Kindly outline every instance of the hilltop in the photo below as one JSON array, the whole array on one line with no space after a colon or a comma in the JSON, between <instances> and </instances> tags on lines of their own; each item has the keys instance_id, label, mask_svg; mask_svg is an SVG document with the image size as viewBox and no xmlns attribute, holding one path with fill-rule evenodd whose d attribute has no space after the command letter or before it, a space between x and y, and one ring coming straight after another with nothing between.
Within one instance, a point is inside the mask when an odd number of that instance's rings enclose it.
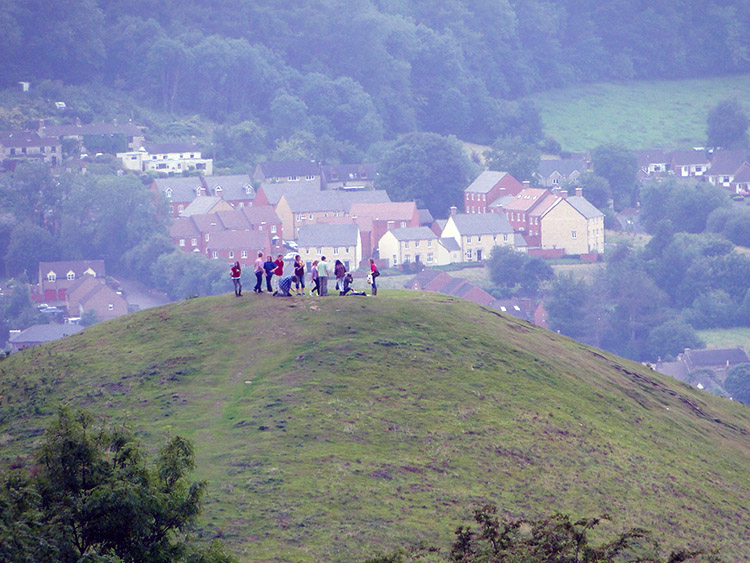
<instances>
[{"instance_id":1,"label":"hilltop","mask_svg":"<svg viewBox=\"0 0 750 563\"><path fill-rule=\"evenodd\" d=\"M352 561L420 539L447 546L457 525L468 522L472 507L494 501L507 515L534 516L559 510L577 517L610 513L615 519L609 530L637 525L652 529L665 546L702 545L718 546L729 561L750 552L747 524L750 520L750 408L700 392L643 367L474 304L437 294L387 290L377 298L291 298L220 296L190 300L121 317L59 341L11 357L0 364L0 464L24 463L59 403L82 407L131 425L149 449L157 448L167 431L190 438L196 446L197 478L210 481L200 532L206 537L222 536L243 561Z\"/></svg>"}]
</instances>

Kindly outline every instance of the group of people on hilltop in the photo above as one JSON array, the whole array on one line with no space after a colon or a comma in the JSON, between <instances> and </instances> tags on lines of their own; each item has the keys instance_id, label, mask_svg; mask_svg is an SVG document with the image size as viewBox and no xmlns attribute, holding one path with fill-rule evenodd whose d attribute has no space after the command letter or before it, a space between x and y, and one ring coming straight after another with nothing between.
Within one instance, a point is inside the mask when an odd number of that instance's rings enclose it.
<instances>
[{"instance_id":1,"label":"group of people on hilltop","mask_svg":"<svg viewBox=\"0 0 750 563\"><path fill-rule=\"evenodd\" d=\"M291 290L293 284L297 295L305 295L305 265L300 256L295 256L293 267L293 275L284 276L284 262L283 257L280 253L274 261L269 254L264 262L263 252L259 252L254 264L254 271L256 278L254 293L263 294L263 278L265 277L266 291L274 296L292 297ZM310 279L312 286L310 292L311 296L316 293L319 297L328 296L328 281L331 276L336 277L336 286L340 296L351 295L366 295L366 293L355 291L352 286L354 278L338 258L332 266L323 255L320 260L315 260L311 266ZM239 262L235 262L231 267L230 274L234 287L235 296L242 296L241 268ZM371 287L373 296L377 295L377 285L376 280L380 273L373 259L370 259L370 271L367 276L367 282ZM279 278L278 287L275 291L272 286L272 280L275 276Z\"/></svg>"}]
</instances>

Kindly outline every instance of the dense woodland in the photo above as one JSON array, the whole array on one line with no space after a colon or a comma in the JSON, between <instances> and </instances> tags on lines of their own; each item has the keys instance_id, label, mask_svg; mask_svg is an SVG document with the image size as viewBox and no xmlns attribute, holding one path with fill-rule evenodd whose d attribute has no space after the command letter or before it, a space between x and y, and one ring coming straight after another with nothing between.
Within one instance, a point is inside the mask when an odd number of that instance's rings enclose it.
<instances>
[{"instance_id":1,"label":"dense woodland","mask_svg":"<svg viewBox=\"0 0 750 563\"><path fill-rule=\"evenodd\" d=\"M0 11L0 57L5 63L1 86L15 86L18 81L56 81L42 85L44 95L63 94L61 85L89 85L89 95L80 94L70 107L83 118L124 112L144 119L143 111L110 102L100 88L113 88L156 110L203 116L226 127L218 133L231 139L217 149L259 154L290 140L311 144L327 158L353 159L379 141L417 130L455 135L466 140L489 143L506 134L537 141L542 131L534 107L515 100L528 93L587 81L695 77L750 70L750 4L749 0L668 2L573 0L550 1L542 0L330 0L281 3L270 0L247 2L220 0L211 3L140 0L131 2L86 0L57 2L53 13L48 2L3 0Z\"/></svg>"}]
</instances>

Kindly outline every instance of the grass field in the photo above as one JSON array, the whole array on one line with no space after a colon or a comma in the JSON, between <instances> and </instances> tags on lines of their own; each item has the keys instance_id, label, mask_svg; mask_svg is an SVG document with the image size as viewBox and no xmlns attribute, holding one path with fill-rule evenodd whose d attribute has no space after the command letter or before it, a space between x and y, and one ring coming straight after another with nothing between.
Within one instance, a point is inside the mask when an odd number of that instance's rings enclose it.
<instances>
[{"instance_id":1,"label":"grass field","mask_svg":"<svg viewBox=\"0 0 750 563\"><path fill-rule=\"evenodd\" d=\"M496 502L503 514L529 517L561 510L576 517L611 513L615 520L601 529L602 534L636 525L652 529L667 546L700 544L719 547L729 560L739 560L750 551L747 524L750 520L750 409L701 392L640 366L466 301L437 294L384 289L378 297L289 298L217 296L186 301L129 315L6 359L0 365L0 465L31 462L29 455L59 403L82 407L132 426L148 449L155 449L168 431L190 438L196 446L197 477L210 483L199 532L206 538L221 536L242 561L361 561L371 554L421 540L446 548L457 525L468 523L472 509L485 502Z\"/></svg>"},{"instance_id":2,"label":"grass field","mask_svg":"<svg viewBox=\"0 0 750 563\"><path fill-rule=\"evenodd\" d=\"M709 109L723 99L736 98L750 108L750 74L714 78L671 81L638 81L619 83L597 83L540 93L530 97L540 108L546 134L556 139L566 151L588 151L603 143L618 142L631 149L650 149L654 148L677 149L704 145L706 136L706 121Z\"/></svg>"}]
</instances>

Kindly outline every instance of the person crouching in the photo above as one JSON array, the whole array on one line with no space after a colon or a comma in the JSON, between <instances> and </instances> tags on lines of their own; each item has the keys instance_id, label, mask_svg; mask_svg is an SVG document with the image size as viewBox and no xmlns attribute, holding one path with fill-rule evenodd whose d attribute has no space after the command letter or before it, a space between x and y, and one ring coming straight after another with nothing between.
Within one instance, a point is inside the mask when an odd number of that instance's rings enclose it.
<instances>
[{"instance_id":1,"label":"person crouching","mask_svg":"<svg viewBox=\"0 0 750 563\"><path fill-rule=\"evenodd\" d=\"M279 283L279 289L273 293L273 296L291 297L291 293L290 292L292 284L298 281L296 276L285 276L287 277L282 277Z\"/></svg>"}]
</instances>

